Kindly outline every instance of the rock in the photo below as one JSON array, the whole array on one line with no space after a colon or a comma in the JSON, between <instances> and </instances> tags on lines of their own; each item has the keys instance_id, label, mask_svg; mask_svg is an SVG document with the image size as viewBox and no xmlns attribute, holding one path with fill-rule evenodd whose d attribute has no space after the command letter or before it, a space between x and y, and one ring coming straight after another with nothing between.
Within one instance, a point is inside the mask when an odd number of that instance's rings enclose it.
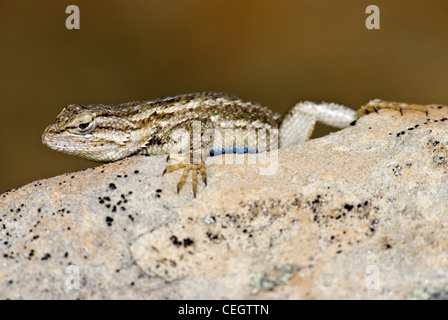
<instances>
[{"instance_id":1,"label":"rock","mask_svg":"<svg viewBox=\"0 0 448 320\"><path fill-rule=\"evenodd\" d=\"M201 181L197 198L193 198L189 179L178 196L176 188L181 172L161 175L166 165L165 156L149 157L140 156L82 171L34 182L0 196L0 297L12 299L222 299L390 299L447 297L448 242L447 151L446 108L431 106L429 116L417 111L406 111L403 117L399 112L386 110L360 118L356 125L319 139L272 153L269 172L263 164L212 164L207 168L208 184L205 188ZM239 154L238 161L248 159Z\"/></svg>"}]
</instances>

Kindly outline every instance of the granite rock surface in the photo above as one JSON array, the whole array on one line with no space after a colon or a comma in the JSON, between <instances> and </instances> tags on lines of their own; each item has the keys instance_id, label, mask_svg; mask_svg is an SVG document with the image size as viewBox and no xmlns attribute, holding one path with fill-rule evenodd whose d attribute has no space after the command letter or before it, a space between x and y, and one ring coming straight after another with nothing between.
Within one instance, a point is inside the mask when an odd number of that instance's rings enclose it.
<instances>
[{"instance_id":1,"label":"granite rock surface","mask_svg":"<svg viewBox=\"0 0 448 320\"><path fill-rule=\"evenodd\" d=\"M190 177L179 195L175 188L182 172L174 172L161 176L167 162L164 156L149 157L141 156L35 182L0 195L0 298L19 299L364 299L439 299L448 297L448 173L448 108L432 105L427 116L419 111L405 111L402 117L398 111L383 110L359 119L355 125L324 137L268 154L268 163L248 164L247 155L232 156L234 163L208 165L208 186L200 182L197 197L192 196Z\"/></svg>"}]
</instances>

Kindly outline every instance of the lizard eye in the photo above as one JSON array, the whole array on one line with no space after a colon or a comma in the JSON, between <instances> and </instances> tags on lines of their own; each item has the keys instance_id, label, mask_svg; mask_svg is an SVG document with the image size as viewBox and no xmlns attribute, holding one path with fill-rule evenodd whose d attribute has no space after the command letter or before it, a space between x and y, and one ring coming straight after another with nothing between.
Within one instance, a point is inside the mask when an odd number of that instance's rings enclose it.
<instances>
[{"instance_id":1,"label":"lizard eye","mask_svg":"<svg viewBox=\"0 0 448 320\"><path fill-rule=\"evenodd\" d=\"M72 120L66 128L69 132L77 134L85 134L90 132L96 127L96 123L94 115L90 113L87 113L79 115Z\"/></svg>"},{"instance_id":2,"label":"lizard eye","mask_svg":"<svg viewBox=\"0 0 448 320\"><path fill-rule=\"evenodd\" d=\"M84 130L91 124L87 122L88 123L80 123L78 127L82 130Z\"/></svg>"}]
</instances>

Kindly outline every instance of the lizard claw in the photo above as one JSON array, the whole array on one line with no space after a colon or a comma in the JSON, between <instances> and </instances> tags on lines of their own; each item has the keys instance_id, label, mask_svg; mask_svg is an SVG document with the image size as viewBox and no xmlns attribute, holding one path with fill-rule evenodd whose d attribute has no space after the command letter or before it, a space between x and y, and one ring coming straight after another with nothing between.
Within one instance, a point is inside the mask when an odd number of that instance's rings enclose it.
<instances>
[{"instance_id":1,"label":"lizard claw","mask_svg":"<svg viewBox=\"0 0 448 320\"><path fill-rule=\"evenodd\" d=\"M162 176L166 173L174 171L181 169L184 169L180 180L177 186L177 192L179 193L185 183L187 178L190 171L192 171L192 182L193 196L196 198L197 189L198 171L200 172L203 181L205 185L207 185L206 172L205 167L205 163L203 162L199 164L193 164L181 162L182 163L167 166L163 172Z\"/></svg>"}]
</instances>

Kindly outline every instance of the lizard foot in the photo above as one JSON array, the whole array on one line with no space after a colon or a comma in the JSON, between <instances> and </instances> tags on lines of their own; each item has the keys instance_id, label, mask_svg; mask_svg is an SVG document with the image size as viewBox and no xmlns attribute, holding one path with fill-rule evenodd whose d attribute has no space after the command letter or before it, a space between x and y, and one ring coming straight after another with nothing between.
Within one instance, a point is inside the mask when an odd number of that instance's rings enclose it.
<instances>
[{"instance_id":1,"label":"lizard foot","mask_svg":"<svg viewBox=\"0 0 448 320\"><path fill-rule=\"evenodd\" d=\"M171 165L167 166L164 171L162 175L174 171L181 169L184 169L182 176L177 186L177 192L179 193L184 184L187 178L190 170L192 172L192 185L194 197L196 197L197 187L198 171L201 173L202 179L205 185L207 185L205 165L204 161L203 163L197 164L186 163L181 159L179 159L175 156L170 156L181 162L179 164ZM171 158L168 156L167 161Z\"/></svg>"},{"instance_id":2,"label":"lizard foot","mask_svg":"<svg viewBox=\"0 0 448 320\"><path fill-rule=\"evenodd\" d=\"M402 116L403 114L403 110L416 110L424 112L428 116L428 109L423 105L411 104L392 102L385 101L376 99L370 101L367 105L361 107L357 112L357 119L367 114L374 112L378 113L378 110L383 109L391 109L399 111Z\"/></svg>"}]
</instances>

